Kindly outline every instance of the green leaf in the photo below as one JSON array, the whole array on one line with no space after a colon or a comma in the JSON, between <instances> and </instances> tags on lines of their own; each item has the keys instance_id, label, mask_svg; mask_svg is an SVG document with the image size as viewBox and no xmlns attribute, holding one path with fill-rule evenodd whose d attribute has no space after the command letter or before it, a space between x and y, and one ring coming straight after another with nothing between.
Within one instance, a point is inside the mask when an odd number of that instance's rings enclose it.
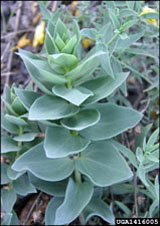
<instances>
[{"instance_id":1,"label":"green leaf","mask_svg":"<svg viewBox=\"0 0 160 226\"><path fill-rule=\"evenodd\" d=\"M29 111L29 119L32 120L55 120L70 116L76 114L79 110L79 108L58 97L46 95L43 96L37 99L36 100L32 105Z\"/></svg>"},{"instance_id":2,"label":"green leaf","mask_svg":"<svg viewBox=\"0 0 160 226\"><path fill-rule=\"evenodd\" d=\"M155 195L156 199L158 202L159 204L159 184L158 175L156 175L155 182Z\"/></svg>"},{"instance_id":3,"label":"green leaf","mask_svg":"<svg viewBox=\"0 0 160 226\"><path fill-rule=\"evenodd\" d=\"M69 71L76 67L76 66L78 63L78 58L75 56L71 54L65 53L58 53L56 54L50 55L48 56L48 60L50 67L58 73L61 74L61 73L64 74Z\"/></svg>"},{"instance_id":4,"label":"green leaf","mask_svg":"<svg viewBox=\"0 0 160 226\"><path fill-rule=\"evenodd\" d=\"M8 189L3 189L1 190L2 206L3 210L7 212L8 213L10 213L12 210L17 198L15 191L13 189L7 190Z\"/></svg>"},{"instance_id":5,"label":"green leaf","mask_svg":"<svg viewBox=\"0 0 160 226\"><path fill-rule=\"evenodd\" d=\"M118 205L119 208L123 210L123 211L126 215L126 217L130 217L132 213L131 212L131 211L124 203L117 201L114 202Z\"/></svg>"},{"instance_id":6,"label":"green leaf","mask_svg":"<svg viewBox=\"0 0 160 226\"><path fill-rule=\"evenodd\" d=\"M102 218L105 221L111 224L112 225L116 224L115 223L115 219L113 213L111 209L104 201L97 198L92 198L91 200L85 209L84 208L83 215L85 219L85 222L89 221L90 218L94 216L98 216Z\"/></svg>"},{"instance_id":7,"label":"green leaf","mask_svg":"<svg viewBox=\"0 0 160 226\"><path fill-rule=\"evenodd\" d=\"M147 143L147 147L149 147L155 143L158 137L159 132L159 128L157 128L152 134L149 139Z\"/></svg>"},{"instance_id":8,"label":"green leaf","mask_svg":"<svg viewBox=\"0 0 160 226\"><path fill-rule=\"evenodd\" d=\"M24 170L20 172L18 172L12 169L10 165L9 164L7 171L7 176L12 180L16 180L17 179L27 171Z\"/></svg>"},{"instance_id":9,"label":"green leaf","mask_svg":"<svg viewBox=\"0 0 160 226\"><path fill-rule=\"evenodd\" d=\"M133 16L137 16L137 14L134 10L125 8L121 9L120 9L119 13L120 17L126 17Z\"/></svg>"},{"instance_id":10,"label":"green leaf","mask_svg":"<svg viewBox=\"0 0 160 226\"><path fill-rule=\"evenodd\" d=\"M30 182L28 176L25 174L24 174L16 180L13 181L13 188L17 194L24 196L25 196L31 193L37 193L36 189L34 187Z\"/></svg>"},{"instance_id":11,"label":"green leaf","mask_svg":"<svg viewBox=\"0 0 160 226\"><path fill-rule=\"evenodd\" d=\"M27 122L19 117L18 117L11 115L6 114L5 117L9 122L19 126L26 126L27 124Z\"/></svg>"},{"instance_id":12,"label":"green leaf","mask_svg":"<svg viewBox=\"0 0 160 226\"><path fill-rule=\"evenodd\" d=\"M19 145L18 147L16 142L12 140L12 138L7 135L4 136L2 136L1 141L1 149L2 153L15 152L19 151L20 149L21 151L21 147Z\"/></svg>"},{"instance_id":13,"label":"green leaf","mask_svg":"<svg viewBox=\"0 0 160 226\"><path fill-rule=\"evenodd\" d=\"M89 90L84 87L79 86L75 88L69 89L64 86L57 85L52 88L52 92L56 95L68 101L77 106L78 106L84 102L88 97L93 96L93 95L92 91Z\"/></svg>"},{"instance_id":14,"label":"green leaf","mask_svg":"<svg viewBox=\"0 0 160 226\"><path fill-rule=\"evenodd\" d=\"M26 142L33 141L37 135L37 133L24 133L23 135L19 136L15 136L13 139L13 140L22 142Z\"/></svg>"},{"instance_id":15,"label":"green leaf","mask_svg":"<svg viewBox=\"0 0 160 226\"><path fill-rule=\"evenodd\" d=\"M131 171L123 157L120 154L118 149L111 140L107 140L109 141L100 141L91 143L84 152L82 152L80 157L79 158L75 160L76 164L76 168L83 174L87 176L95 185L103 187L104 186L108 186L130 179L133 175Z\"/></svg>"},{"instance_id":16,"label":"green leaf","mask_svg":"<svg viewBox=\"0 0 160 226\"><path fill-rule=\"evenodd\" d=\"M59 18L56 24L54 32L55 35L58 33L62 40L65 42L70 39L70 36L68 30L65 25L61 20L60 18Z\"/></svg>"},{"instance_id":17,"label":"green leaf","mask_svg":"<svg viewBox=\"0 0 160 226\"><path fill-rule=\"evenodd\" d=\"M130 20L126 22L120 27L120 31L122 32L128 29L134 25L137 24L138 20L136 19L132 19L134 20Z\"/></svg>"},{"instance_id":18,"label":"green leaf","mask_svg":"<svg viewBox=\"0 0 160 226\"><path fill-rule=\"evenodd\" d=\"M72 54L77 43L77 38L75 34L68 42L62 50L63 54L64 53Z\"/></svg>"},{"instance_id":19,"label":"green leaf","mask_svg":"<svg viewBox=\"0 0 160 226\"><path fill-rule=\"evenodd\" d=\"M29 110L29 109L35 100L41 96L41 94L40 93L36 93L32 91L25 90L17 88L14 88L15 92L18 97L20 101L27 110Z\"/></svg>"},{"instance_id":20,"label":"green leaf","mask_svg":"<svg viewBox=\"0 0 160 226\"><path fill-rule=\"evenodd\" d=\"M112 22L115 29L119 29L120 27L120 23L114 11L110 9L108 12L109 14L109 16Z\"/></svg>"},{"instance_id":21,"label":"green leaf","mask_svg":"<svg viewBox=\"0 0 160 226\"><path fill-rule=\"evenodd\" d=\"M80 112L73 116L65 119L61 120L61 124L66 128L70 130L80 131L84 129L92 126L96 124L100 119L100 115L99 111L98 111L94 109L91 109L87 110L81 110Z\"/></svg>"},{"instance_id":22,"label":"green leaf","mask_svg":"<svg viewBox=\"0 0 160 226\"><path fill-rule=\"evenodd\" d=\"M71 175L74 169L74 161L69 158L51 159L46 157L45 152L43 148L43 143L40 143L29 150L25 153L20 156L12 165L12 169L19 172L23 170L27 170L34 174L37 177L43 180L52 181L57 181L62 180L66 178Z\"/></svg>"},{"instance_id":23,"label":"green leaf","mask_svg":"<svg viewBox=\"0 0 160 226\"><path fill-rule=\"evenodd\" d=\"M114 74L111 66L110 58L109 54L108 49L105 44L102 43L101 45L100 43L96 45L97 50L101 50L105 52L107 54L103 55L100 55L99 57L101 66L107 74L108 75L112 77L113 78L114 78Z\"/></svg>"},{"instance_id":24,"label":"green leaf","mask_svg":"<svg viewBox=\"0 0 160 226\"><path fill-rule=\"evenodd\" d=\"M63 77L59 75L54 73L54 72L49 65L47 61L47 60L41 58L27 51L20 49L18 55L20 55L24 62L27 69L30 74L31 77L37 80L41 83L48 84L49 89L52 84L52 86L55 84L62 84L66 83L67 80Z\"/></svg>"},{"instance_id":25,"label":"green leaf","mask_svg":"<svg viewBox=\"0 0 160 226\"><path fill-rule=\"evenodd\" d=\"M10 222L11 224L11 220L13 215L12 213L6 213L5 217L4 218L2 225L3 223L3 225L11 225Z\"/></svg>"},{"instance_id":26,"label":"green leaf","mask_svg":"<svg viewBox=\"0 0 160 226\"><path fill-rule=\"evenodd\" d=\"M1 114L1 124L2 128L12 134L18 134L19 133L19 129L17 125L16 127L16 125L9 122L5 117L5 113L2 109Z\"/></svg>"},{"instance_id":27,"label":"green leaf","mask_svg":"<svg viewBox=\"0 0 160 226\"><path fill-rule=\"evenodd\" d=\"M73 80L77 80L78 79L85 75L92 73L93 73L99 64L99 57L100 55L104 55L106 53L102 51L100 51L92 55L83 61L75 68L71 71L64 75L68 77L69 77Z\"/></svg>"},{"instance_id":28,"label":"green leaf","mask_svg":"<svg viewBox=\"0 0 160 226\"><path fill-rule=\"evenodd\" d=\"M89 104L97 102L97 101L102 99L108 96L113 93L115 89L116 89L125 81L129 74L128 72L124 72L120 73L115 73L115 79L113 79L109 76L106 76L93 79L82 84L82 86L83 86L88 89L92 91L94 95L94 96L89 97L84 103L85 104Z\"/></svg>"},{"instance_id":29,"label":"green leaf","mask_svg":"<svg viewBox=\"0 0 160 226\"><path fill-rule=\"evenodd\" d=\"M55 182L51 182L42 180L36 177L32 174L29 171L29 179L32 184L39 190L43 192L52 196L59 197L64 197L65 195L66 188L67 184L67 181L66 180Z\"/></svg>"},{"instance_id":30,"label":"green leaf","mask_svg":"<svg viewBox=\"0 0 160 226\"><path fill-rule=\"evenodd\" d=\"M3 185L4 184L8 184L6 183L10 182L10 178L8 177L7 172L8 165L5 163L1 163L1 184Z\"/></svg>"},{"instance_id":31,"label":"green leaf","mask_svg":"<svg viewBox=\"0 0 160 226\"><path fill-rule=\"evenodd\" d=\"M135 48L131 47L133 48L127 48L125 51L125 52L130 53L135 55L139 55L151 57L151 58L156 59L156 57L152 54L148 52L148 49L147 51L143 49L139 48Z\"/></svg>"},{"instance_id":32,"label":"green leaf","mask_svg":"<svg viewBox=\"0 0 160 226\"><path fill-rule=\"evenodd\" d=\"M55 39L55 44L56 44L58 49L61 51L65 46L65 44L59 35L58 33Z\"/></svg>"},{"instance_id":33,"label":"green leaf","mask_svg":"<svg viewBox=\"0 0 160 226\"><path fill-rule=\"evenodd\" d=\"M19 220L17 216L17 215L14 210L12 212L13 214L10 225L19 225Z\"/></svg>"},{"instance_id":34,"label":"green leaf","mask_svg":"<svg viewBox=\"0 0 160 226\"><path fill-rule=\"evenodd\" d=\"M50 12L46 7L43 2L44 1L39 1L38 4L39 2L39 6L43 16L44 21L45 20L50 20L51 16Z\"/></svg>"},{"instance_id":35,"label":"green leaf","mask_svg":"<svg viewBox=\"0 0 160 226\"><path fill-rule=\"evenodd\" d=\"M62 127L57 127L51 126L53 127L48 127L45 138L44 143L44 149L47 157L50 158L61 158L65 157L69 155L78 153L86 149L90 142L88 139L80 135L72 135L70 131L69 130Z\"/></svg>"},{"instance_id":36,"label":"green leaf","mask_svg":"<svg viewBox=\"0 0 160 226\"><path fill-rule=\"evenodd\" d=\"M55 43L53 38L54 26L52 22L50 20L46 29L45 39L44 43L45 49L48 54L52 54L56 52L57 54L59 51Z\"/></svg>"},{"instance_id":37,"label":"green leaf","mask_svg":"<svg viewBox=\"0 0 160 226\"><path fill-rule=\"evenodd\" d=\"M96 29L92 28L84 28L80 31L81 35L82 35L89 38L93 40L96 40L96 33L97 33Z\"/></svg>"},{"instance_id":38,"label":"green leaf","mask_svg":"<svg viewBox=\"0 0 160 226\"><path fill-rule=\"evenodd\" d=\"M45 212L45 225L55 225L55 218L56 212L59 207L63 202L63 198L59 198L55 197L51 199L48 204Z\"/></svg>"},{"instance_id":39,"label":"green leaf","mask_svg":"<svg viewBox=\"0 0 160 226\"><path fill-rule=\"evenodd\" d=\"M26 113L26 110L19 100L17 96L12 103L11 106L14 111L19 115L21 115Z\"/></svg>"},{"instance_id":40,"label":"green leaf","mask_svg":"<svg viewBox=\"0 0 160 226\"><path fill-rule=\"evenodd\" d=\"M71 177L69 180L69 181L66 192L64 201L58 208L56 212L55 223L55 225L62 225L67 224L71 222L79 216L79 215L85 207L89 202L93 194L93 186L90 182L86 181L80 184L75 183ZM77 201L78 199L78 203Z\"/></svg>"},{"instance_id":41,"label":"green leaf","mask_svg":"<svg viewBox=\"0 0 160 226\"><path fill-rule=\"evenodd\" d=\"M131 108L127 107L123 107L110 103L107 103L103 104L97 104L93 107L100 111L101 117L99 122L95 125L80 132L83 135L88 138L92 140L100 140L109 139L129 129L134 127L142 118L142 114L135 110Z\"/></svg>"},{"instance_id":42,"label":"green leaf","mask_svg":"<svg viewBox=\"0 0 160 226\"><path fill-rule=\"evenodd\" d=\"M117 45L116 50L120 51L119 50L123 51L127 48L129 47L142 37L144 35L144 31L141 31L141 32L131 35L129 35L129 39L124 39L126 40L119 39Z\"/></svg>"}]
</instances>

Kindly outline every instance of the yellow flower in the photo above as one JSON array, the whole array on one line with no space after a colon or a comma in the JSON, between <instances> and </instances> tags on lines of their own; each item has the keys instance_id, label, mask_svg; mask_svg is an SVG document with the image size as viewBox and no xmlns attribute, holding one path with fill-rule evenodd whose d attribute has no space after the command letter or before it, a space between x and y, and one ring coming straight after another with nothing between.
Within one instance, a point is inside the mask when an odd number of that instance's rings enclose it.
<instances>
[{"instance_id":1,"label":"yellow flower","mask_svg":"<svg viewBox=\"0 0 160 226\"><path fill-rule=\"evenodd\" d=\"M33 47L37 47L39 44L43 44L44 43L45 31L44 33L45 29L45 23L46 22L42 21L41 22L36 28L33 41Z\"/></svg>"},{"instance_id":2,"label":"yellow flower","mask_svg":"<svg viewBox=\"0 0 160 226\"><path fill-rule=\"evenodd\" d=\"M30 44L31 42L32 41L26 38L27 34L24 34L19 40L17 45L12 48L12 50L17 50L15 49L21 48L25 46Z\"/></svg>"},{"instance_id":3,"label":"yellow flower","mask_svg":"<svg viewBox=\"0 0 160 226\"><path fill-rule=\"evenodd\" d=\"M93 40L89 38L85 38L82 40L82 44L84 48L87 48L91 46L93 42Z\"/></svg>"},{"instance_id":4,"label":"yellow flower","mask_svg":"<svg viewBox=\"0 0 160 226\"><path fill-rule=\"evenodd\" d=\"M69 12L72 14L70 15L77 16L79 15L79 9L77 7L78 1L72 1L72 2L69 6Z\"/></svg>"},{"instance_id":5,"label":"yellow flower","mask_svg":"<svg viewBox=\"0 0 160 226\"><path fill-rule=\"evenodd\" d=\"M152 13L156 13L156 10L148 7L149 6L145 6L142 8L142 12L138 15L141 16L145 14ZM148 20L147 24L153 23L154 25L158 25L158 23L155 19L151 18L147 18L147 22Z\"/></svg>"}]
</instances>

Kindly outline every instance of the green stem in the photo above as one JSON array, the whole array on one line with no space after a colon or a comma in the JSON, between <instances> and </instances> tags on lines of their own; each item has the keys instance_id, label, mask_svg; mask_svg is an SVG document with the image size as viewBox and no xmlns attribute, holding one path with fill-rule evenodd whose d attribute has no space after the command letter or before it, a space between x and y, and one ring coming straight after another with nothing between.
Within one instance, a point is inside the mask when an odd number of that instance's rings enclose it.
<instances>
[{"instance_id":1,"label":"green stem","mask_svg":"<svg viewBox=\"0 0 160 226\"><path fill-rule=\"evenodd\" d=\"M72 82L71 78L68 77L67 80L67 84L66 85L68 89L72 89Z\"/></svg>"},{"instance_id":2,"label":"green stem","mask_svg":"<svg viewBox=\"0 0 160 226\"><path fill-rule=\"evenodd\" d=\"M21 126L19 127L19 131L18 135L21 136L23 133L23 127ZM17 159L20 155L20 151L17 151L17 153L15 159ZM22 145L22 141L18 141L18 144L16 145L21 146Z\"/></svg>"},{"instance_id":3,"label":"green stem","mask_svg":"<svg viewBox=\"0 0 160 226\"><path fill-rule=\"evenodd\" d=\"M115 40L120 33L121 32L118 32L114 34L114 36L105 44L108 46Z\"/></svg>"},{"instance_id":4,"label":"green stem","mask_svg":"<svg viewBox=\"0 0 160 226\"><path fill-rule=\"evenodd\" d=\"M81 179L81 174L76 168L74 172L75 174L75 181L79 184L81 184L82 180Z\"/></svg>"}]
</instances>

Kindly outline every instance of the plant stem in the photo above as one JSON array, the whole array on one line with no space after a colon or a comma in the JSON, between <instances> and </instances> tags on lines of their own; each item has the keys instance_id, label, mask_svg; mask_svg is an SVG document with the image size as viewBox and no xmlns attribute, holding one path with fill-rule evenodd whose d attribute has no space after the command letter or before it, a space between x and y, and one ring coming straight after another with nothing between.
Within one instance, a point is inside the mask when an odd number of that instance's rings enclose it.
<instances>
[{"instance_id":1,"label":"plant stem","mask_svg":"<svg viewBox=\"0 0 160 226\"><path fill-rule=\"evenodd\" d=\"M18 134L20 137L23 133L23 127L21 125L19 128L19 132ZM17 151L17 153L15 159L17 159L19 157L20 153L20 151ZM18 144L16 145L21 146L22 145L22 141L18 141Z\"/></svg>"},{"instance_id":2,"label":"plant stem","mask_svg":"<svg viewBox=\"0 0 160 226\"><path fill-rule=\"evenodd\" d=\"M79 215L79 220L81 225L85 225L85 219L82 213Z\"/></svg>"},{"instance_id":3,"label":"plant stem","mask_svg":"<svg viewBox=\"0 0 160 226\"><path fill-rule=\"evenodd\" d=\"M71 78L68 77L67 80L67 84L66 85L68 89L72 89L72 82Z\"/></svg>"},{"instance_id":4,"label":"plant stem","mask_svg":"<svg viewBox=\"0 0 160 226\"><path fill-rule=\"evenodd\" d=\"M105 44L108 46L115 40L113 39L117 39L115 38L121 33L119 32L115 33L114 36Z\"/></svg>"},{"instance_id":5,"label":"plant stem","mask_svg":"<svg viewBox=\"0 0 160 226\"><path fill-rule=\"evenodd\" d=\"M73 136L77 136L78 135L78 131L72 130L70 131Z\"/></svg>"},{"instance_id":6,"label":"plant stem","mask_svg":"<svg viewBox=\"0 0 160 226\"><path fill-rule=\"evenodd\" d=\"M82 182L81 178L81 174L76 168L75 170L75 179L78 184L80 184Z\"/></svg>"}]
</instances>

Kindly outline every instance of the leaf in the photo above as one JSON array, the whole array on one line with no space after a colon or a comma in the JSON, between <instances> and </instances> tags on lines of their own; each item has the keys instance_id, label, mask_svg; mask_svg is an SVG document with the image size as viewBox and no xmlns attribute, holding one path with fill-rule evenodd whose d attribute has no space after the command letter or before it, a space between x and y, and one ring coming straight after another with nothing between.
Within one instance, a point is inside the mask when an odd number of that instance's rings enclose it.
<instances>
[{"instance_id":1,"label":"leaf","mask_svg":"<svg viewBox=\"0 0 160 226\"><path fill-rule=\"evenodd\" d=\"M28 176L25 174L24 174L16 180L13 181L13 188L17 194L24 196L25 196L31 193L37 193L36 189L34 187L30 182Z\"/></svg>"},{"instance_id":2,"label":"leaf","mask_svg":"<svg viewBox=\"0 0 160 226\"><path fill-rule=\"evenodd\" d=\"M129 39L124 39L126 40L119 39L117 45L116 52L118 49L118 51L120 50L124 52L126 48L127 48L129 47L142 37L144 35L144 31L141 31L141 32L131 35L129 35Z\"/></svg>"},{"instance_id":3,"label":"leaf","mask_svg":"<svg viewBox=\"0 0 160 226\"><path fill-rule=\"evenodd\" d=\"M125 157L129 159L130 163L131 162L134 167L137 167L137 161L134 153L129 149L123 145L118 142L114 140L112 140L112 142L116 147Z\"/></svg>"},{"instance_id":4,"label":"leaf","mask_svg":"<svg viewBox=\"0 0 160 226\"><path fill-rule=\"evenodd\" d=\"M92 198L91 200L84 210L83 213L85 220L85 222L89 221L90 218L94 216L98 216L102 218L105 221L111 224L112 225L116 224L115 223L115 221L113 213L109 206L103 201L97 198Z\"/></svg>"},{"instance_id":5,"label":"leaf","mask_svg":"<svg viewBox=\"0 0 160 226\"><path fill-rule=\"evenodd\" d=\"M8 177L7 172L8 165L5 163L1 163L1 184L3 185L4 184L8 184L6 183L10 182L10 178Z\"/></svg>"},{"instance_id":6,"label":"leaf","mask_svg":"<svg viewBox=\"0 0 160 226\"><path fill-rule=\"evenodd\" d=\"M151 57L151 58L156 59L156 57L152 54L145 50L140 48L136 48L130 47L132 48L127 48L125 51L125 52L130 53L135 55L139 55Z\"/></svg>"},{"instance_id":7,"label":"leaf","mask_svg":"<svg viewBox=\"0 0 160 226\"><path fill-rule=\"evenodd\" d=\"M131 211L124 203L117 201L114 202L118 205L119 208L123 210L123 211L126 215L126 217L130 217L132 213L131 212Z\"/></svg>"},{"instance_id":8,"label":"leaf","mask_svg":"<svg viewBox=\"0 0 160 226\"><path fill-rule=\"evenodd\" d=\"M80 31L81 35L82 35L90 39L95 40L96 40L96 33L97 33L96 29L92 28L84 28Z\"/></svg>"},{"instance_id":9,"label":"leaf","mask_svg":"<svg viewBox=\"0 0 160 226\"><path fill-rule=\"evenodd\" d=\"M12 215L14 214L10 213L6 213L6 214L3 221L3 225L11 225L10 222L11 224Z\"/></svg>"},{"instance_id":10,"label":"leaf","mask_svg":"<svg viewBox=\"0 0 160 226\"><path fill-rule=\"evenodd\" d=\"M66 189L67 183L67 181L66 180L55 182L51 182L42 180L36 177L32 174L29 171L29 179L32 184L39 190L43 192L52 196L59 197L64 197Z\"/></svg>"},{"instance_id":11,"label":"leaf","mask_svg":"<svg viewBox=\"0 0 160 226\"><path fill-rule=\"evenodd\" d=\"M80 184L78 184L75 182L74 182L72 178L70 178L68 184L66 192L64 201L58 208L56 212L55 223L55 225L60 225L67 224L71 222L79 216L79 215L88 203L90 200L93 194L93 186L90 182L86 181ZM78 199L78 203L77 201Z\"/></svg>"},{"instance_id":12,"label":"leaf","mask_svg":"<svg viewBox=\"0 0 160 226\"><path fill-rule=\"evenodd\" d=\"M152 134L149 139L147 143L147 147L149 147L155 143L158 137L159 132L159 128L157 128Z\"/></svg>"},{"instance_id":13,"label":"leaf","mask_svg":"<svg viewBox=\"0 0 160 226\"><path fill-rule=\"evenodd\" d=\"M63 54L64 53L72 54L74 50L74 47L75 49L77 42L77 38L75 34L68 42L64 47L62 50Z\"/></svg>"},{"instance_id":14,"label":"leaf","mask_svg":"<svg viewBox=\"0 0 160 226\"><path fill-rule=\"evenodd\" d=\"M79 108L75 106L70 104L66 101L58 97L53 96L49 95L45 95L40 97L32 104L32 105L29 111L29 119L32 120L55 120L70 116L76 114L79 110Z\"/></svg>"},{"instance_id":15,"label":"leaf","mask_svg":"<svg viewBox=\"0 0 160 226\"><path fill-rule=\"evenodd\" d=\"M105 53L106 52L100 51L92 55L85 60L81 62L78 66L71 71L70 71L64 75L69 77L73 80L76 80L87 74L93 73L93 72L97 67L99 64L99 60L98 60L100 55L104 55Z\"/></svg>"},{"instance_id":16,"label":"leaf","mask_svg":"<svg viewBox=\"0 0 160 226\"><path fill-rule=\"evenodd\" d=\"M45 41L44 42L45 49L48 54L52 54L56 52L57 54L59 51L54 41L53 37L52 33L53 35L54 30L54 26L52 22L50 20L46 29Z\"/></svg>"},{"instance_id":17,"label":"leaf","mask_svg":"<svg viewBox=\"0 0 160 226\"><path fill-rule=\"evenodd\" d=\"M12 152L16 152L20 150L21 150L21 148L19 145L18 147L16 142L12 140L12 138L6 135L4 136L2 136L1 141L1 152L4 153Z\"/></svg>"},{"instance_id":18,"label":"leaf","mask_svg":"<svg viewBox=\"0 0 160 226\"><path fill-rule=\"evenodd\" d=\"M63 202L63 198L55 197L53 197L49 202L46 209L45 214L45 225L55 225L55 218L56 212L59 207Z\"/></svg>"},{"instance_id":19,"label":"leaf","mask_svg":"<svg viewBox=\"0 0 160 226\"><path fill-rule=\"evenodd\" d=\"M159 184L158 175L156 175L155 182L155 195L156 199L158 202L159 204Z\"/></svg>"},{"instance_id":20,"label":"leaf","mask_svg":"<svg viewBox=\"0 0 160 226\"><path fill-rule=\"evenodd\" d=\"M84 129L92 126L96 124L100 119L100 115L99 111L98 111L94 109L88 110L81 110L80 112L73 116L65 119L61 120L61 124L66 128L70 130L80 131Z\"/></svg>"},{"instance_id":21,"label":"leaf","mask_svg":"<svg viewBox=\"0 0 160 226\"><path fill-rule=\"evenodd\" d=\"M88 139L80 135L72 135L70 131L62 127L57 127L51 126L53 127L48 127L45 138L44 143L44 149L47 157L50 158L61 158L65 157L69 155L78 153L86 149L90 142Z\"/></svg>"},{"instance_id":22,"label":"leaf","mask_svg":"<svg viewBox=\"0 0 160 226\"><path fill-rule=\"evenodd\" d=\"M32 91L25 90L17 88L14 88L15 92L18 97L20 101L27 110L29 110L29 109L35 100L41 96L41 94L40 93L36 93Z\"/></svg>"},{"instance_id":23,"label":"leaf","mask_svg":"<svg viewBox=\"0 0 160 226\"><path fill-rule=\"evenodd\" d=\"M50 86L56 84L62 84L66 83L67 80L63 77L56 74L54 72L49 65L47 61L47 60L41 58L27 51L20 49L18 55L20 55L24 62L27 69L30 74L31 77L37 80L42 83L46 83Z\"/></svg>"},{"instance_id":24,"label":"leaf","mask_svg":"<svg viewBox=\"0 0 160 226\"><path fill-rule=\"evenodd\" d=\"M17 198L15 191L12 189L8 190L6 189L2 189L1 192L2 206L3 210L7 212L8 213L10 213L12 210Z\"/></svg>"},{"instance_id":25,"label":"leaf","mask_svg":"<svg viewBox=\"0 0 160 226\"><path fill-rule=\"evenodd\" d=\"M13 169L19 172L23 170L27 170L34 174L37 177L43 180L52 181L57 181L62 180L66 178L71 175L74 169L74 161L69 158L51 159L46 157L45 152L43 148L43 143L40 143L29 150L23 154L13 163L12 168Z\"/></svg>"},{"instance_id":26,"label":"leaf","mask_svg":"<svg viewBox=\"0 0 160 226\"><path fill-rule=\"evenodd\" d=\"M121 24L120 31L123 32L133 26L133 25L137 24L138 20L136 19L132 19L134 20L130 20L126 22L122 25Z\"/></svg>"},{"instance_id":27,"label":"leaf","mask_svg":"<svg viewBox=\"0 0 160 226\"><path fill-rule=\"evenodd\" d=\"M13 214L10 225L19 225L19 220L17 216L17 215L14 210L12 212Z\"/></svg>"},{"instance_id":28,"label":"leaf","mask_svg":"<svg viewBox=\"0 0 160 226\"><path fill-rule=\"evenodd\" d=\"M19 129L17 125L16 127L16 125L9 122L5 117L5 113L6 114L2 109L1 116L1 124L2 128L12 134L18 134L19 133Z\"/></svg>"},{"instance_id":29,"label":"leaf","mask_svg":"<svg viewBox=\"0 0 160 226\"><path fill-rule=\"evenodd\" d=\"M108 12L109 14L109 16L112 22L115 29L119 29L120 27L120 23L114 11L110 9Z\"/></svg>"},{"instance_id":30,"label":"leaf","mask_svg":"<svg viewBox=\"0 0 160 226\"><path fill-rule=\"evenodd\" d=\"M76 67L76 66L78 63L78 58L75 56L71 54L65 53L56 53L58 54L49 55L48 57L48 61L50 66L55 72L60 74L64 74L69 71Z\"/></svg>"},{"instance_id":31,"label":"leaf","mask_svg":"<svg viewBox=\"0 0 160 226\"><path fill-rule=\"evenodd\" d=\"M84 87L79 86L75 88L69 89L64 86L57 85L52 88L52 91L55 95L60 97L68 101L77 106L78 106L84 102L88 97L93 96L93 95L92 91L89 90Z\"/></svg>"},{"instance_id":32,"label":"leaf","mask_svg":"<svg viewBox=\"0 0 160 226\"><path fill-rule=\"evenodd\" d=\"M19 117L18 117L11 115L6 114L5 117L7 120L8 121L11 123L12 123L19 126L26 126L27 124L27 122Z\"/></svg>"},{"instance_id":33,"label":"leaf","mask_svg":"<svg viewBox=\"0 0 160 226\"><path fill-rule=\"evenodd\" d=\"M55 35L58 34L59 34L59 35L64 42L65 42L70 39L69 31L68 30L65 25L61 20L59 17L55 27L54 33Z\"/></svg>"},{"instance_id":34,"label":"leaf","mask_svg":"<svg viewBox=\"0 0 160 226\"><path fill-rule=\"evenodd\" d=\"M116 89L125 81L129 74L128 72L124 72L120 73L113 74L115 75L115 79L111 78L110 76L106 76L93 79L86 82L81 85L88 89L92 91L94 95L94 96L89 97L84 103L85 104L89 104L97 102L97 101L102 99L108 96L113 93L115 89Z\"/></svg>"},{"instance_id":35,"label":"leaf","mask_svg":"<svg viewBox=\"0 0 160 226\"><path fill-rule=\"evenodd\" d=\"M113 141L110 140L106 141L100 141L91 143L84 152L82 152L80 157L79 158L75 160L76 166L76 167L81 173L85 175L96 185L101 187L108 186L127 180L133 176L133 175L126 162L122 156L120 155L119 151L112 142Z\"/></svg>"},{"instance_id":36,"label":"leaf","mask_svg":"<svg viewBox=\"0 0 160 226\"><path fill-rule=\"evenodd\" d=\"M20 136L15 136L13 139L13 140L22 142L26 142L33 141L37 135L37 133L25 133Z\"/></svg>"},{"instance_id":37,"label":"leaf","mask_svg":"<svg viewBox=\"0 0 160 226\"><path fill-rule=\"evenodd\" d=\"M114 78L114 74L111 66L110 58L109 54L108 49L105 44L101 43L103 44L100 43L96 45L97 50L100 50L105 52L107 54L103 55L100 55L99 57L101 66L107 74L108 75L112 77L113 78Z\"/></svg>"},{"instance_id":38,"label":"leaf","mask_svg":"<svg viewBox=\"0 0 160 226\"><path fill-rule=\"evenodd\" d=\"M50 20L51 16L50 12L45 6L43 2L44 1L40 1L38 2L40 9L41 13L42 11L43 19L46 20Z\"/></svg>"},{"instance_id":39,"label":"leaf","mask_svg":"<svg viewBox=\"0 0 160 226\"><path fill-rule=\"evenodd\" d=\"M7 171L7 176L12 180L16 180L17 179L26 172L25 170L18 172L12 169L11 166L12 165L9 165Z\"/></svg>"},{"instance_id":40,"label":"leaf","mask_svg":"<svg viewBox=\"0 0 160 226\"><path fill-rule=\"evenodd\" d=\"M92 140L100 140L109 139L129 129L134 127L142 118L142 114L135 110L131 108L127 107L123 107L110 103L106 103L104 104L97 104L93 107L100 111L101 117L98 123L95 125L80 132L82 135Z\"/></svg>"}]
</instances>

